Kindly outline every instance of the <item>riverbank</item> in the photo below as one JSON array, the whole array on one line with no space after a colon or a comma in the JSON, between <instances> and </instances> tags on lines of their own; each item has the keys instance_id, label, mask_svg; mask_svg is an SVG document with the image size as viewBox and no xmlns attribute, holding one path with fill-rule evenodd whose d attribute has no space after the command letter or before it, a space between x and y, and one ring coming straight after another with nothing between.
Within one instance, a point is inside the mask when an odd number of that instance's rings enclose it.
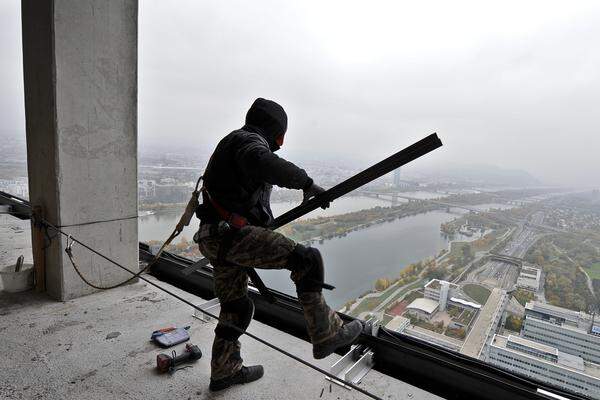
<instances>
[{"instance_id":1,"label":"riverbank","mask_svg":"<svg viewBox=\"0 0 600 400\"><path fill-rule=\"evenodd\" d=\"M298 242L309 242L317 241L322 244L325 240L344 237L351 232L368 228L374 225L390 222L399 219L441 209L442 207L438 205L430 203L415 201L391 207L376 207L364 210L328 217L322 217L294 222L287 225L278 231Z\"/></svg>"}]
</instances>

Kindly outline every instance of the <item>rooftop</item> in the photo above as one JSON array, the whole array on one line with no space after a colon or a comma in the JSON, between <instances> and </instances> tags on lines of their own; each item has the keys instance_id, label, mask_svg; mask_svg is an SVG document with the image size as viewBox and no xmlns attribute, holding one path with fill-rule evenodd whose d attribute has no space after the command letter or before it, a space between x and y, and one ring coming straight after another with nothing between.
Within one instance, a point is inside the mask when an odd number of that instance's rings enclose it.
<instances>
[{"instance_id":1,"label":"rooftop","mask_svg":"<svg viewBox=\"0 0 600 400\"><path fill-rule=\"evenodd\" d=\"M487 301L480 310L476 320L473 324L466 339L461 349L461 353L471 357L478 358L483 347L488 337L490 327L495 318L498 311L499 305L503 300L506 294L506 292L498 288L494 288L491 293Z\"/></svg>"},{"instance_id":2,"label":"rooftop","mask_svg":"<svg viewBox=\"0 0 600 400\"><path fill-rule=\"evenodd\" d=\"M407 306L407 309L416 309L424 312L428 314L432 314L438 309L439 303L431 299L425 298L417 298Z\"/></svg>"},{"instance_id":3,"label":"rooftop","mask_svg":"<svg viewBox=\"0 0 600 400\"><path fill-rule=\"evenodd\" d=\"M423 287L432 289L436 290L439 290L441 286L441 283L444 282L448 283L449 289L457 289L458 285L449 282L438 280L440 279L432 279Z\"/></svg>"},{"instance_id":4,"label":"rooftop","mask_svg":"<svg viewBox=\"0 0 600 400\"><path fill-rule=\"evenodd\" d=\"M540 343L514 335L509 335L506 341L505 345L512 343L525 347L533 349L543 353L550 354L558 357L558 351L556 348Z\"/></svg>"},{"instance_id":5,"label":"rooftop","mask_svg":"<svg viewBox=\"0 0 600 400\"><path fill-rule=\"evenodd\" d=\"M130 399L168 398L181 399L318 399L323 390L322 399L365 399L360 393L332 385L320 374L244 336L240 338L243 345L242 355L248 364L261 363L265 366L265 377L256 383L232 388L222 393L208 394L211 343L213 338L214 322L205 323L192 317L192 310L186 305L141 282L64 302L55 302L44 295L31 292L16 294L0 293L0 330L3 340L3 363L13 367L0 369L0 398L89 399L125 398ZM198 345L204 356L189 368L176 372L173 376L155 374L156 354L170 353L171 349L159 349L149 341L150 333L156 328L171 326L190 326L191 343ZM360 385L384 398L440 399L433 395L373 370L363 380ZM323 360L312 360L311 344L253 320L250 331L326 369L340 357L335 354ZM159 283L187 299L202 304L202 299L162 282ZM116 337L107 339L112 332ZM179 351L183 345L174 347Z\"/></svg>"},{"instance_id":6,"label":"rooftop","mask_svg":"<svg viewBox=\"0 0 600 400\"><path fill-rule=\"evenodd\" d=\"M440 280L436 279L431 279L425 286L425 288L438 289L440 289L441 285Z\"/></svg>"},{"instance_id":7,"label":"rooftop","mask_svg":"<svg viewBox=\"0 0 600 400\"><path fill-rule=\"evenodd\" d=\"M525 307L527 316L529 317L533 316L535 319L537 313L546 315L551 318L560 319L556 322L559 323L564 327L584 333L588 333L592 323L592 317L588 314L551 305L550 304L531 301L532 302L527 302Z\"/></svg>"},{"instance_id":8,"label":"rooftop","mask_svg":"<svg viewBox=\"0 0 600 400\"><path fill-rule=\"evenodd\" d=\"M393 318L384 326L388 329L398 332L400 332L409 325L410 321L409 319L401 316L396 316Z\"/></svg>"},{"instance_id":9,"label":"rooftop","mask_svg":"<svg viewBox=\"0 0 600 400\"><path fill-rule=\"evenodd\" d=\"M541 270L538 268L531 266L526 266L524 265L521 269L521 273L529 274L534 275L541 273Z\"/></svg>"},{"instance_id":10,"label":"rooftop","mask_svg":"<svg viewBox=\"0 0 600 400\"><path fill-rule=\"evenodd\" d=\"M585 313L572 310L552 305L547 303L543 303L535 301L531 301L526 303L525 310L530 310L550 315L567 319L589 318L590 316Z\"/></svg>"}]
</instances>

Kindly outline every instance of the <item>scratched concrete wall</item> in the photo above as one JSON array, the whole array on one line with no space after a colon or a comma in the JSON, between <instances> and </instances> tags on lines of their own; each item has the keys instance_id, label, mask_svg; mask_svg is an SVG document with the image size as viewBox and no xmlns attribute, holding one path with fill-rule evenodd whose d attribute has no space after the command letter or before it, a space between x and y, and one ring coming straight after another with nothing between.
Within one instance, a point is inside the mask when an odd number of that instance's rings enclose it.
<instances>
[{"instance_id":1,"label":"scratched concrete wall","mask_svg":"<svg viewBox=\"0 0 600 400\"><path fill-rule=\"evenodd\" d=\"M55 171L49 178L55 179L55 221L75 237L133 269L137 269L138 253L137 219L127 219L110 222L98 222L137 216L137 0L54 0L52 19L54 46L53 52L55 117L52 137L55 148L47 165ZM78 278L64 254L65 239L54 240L49 268L48 289L55 298L68 299L95 291ZM84 274L92 281L100 285L110 285L130 275L77 245L74 254Z\"/></svg>"}]
</instances>

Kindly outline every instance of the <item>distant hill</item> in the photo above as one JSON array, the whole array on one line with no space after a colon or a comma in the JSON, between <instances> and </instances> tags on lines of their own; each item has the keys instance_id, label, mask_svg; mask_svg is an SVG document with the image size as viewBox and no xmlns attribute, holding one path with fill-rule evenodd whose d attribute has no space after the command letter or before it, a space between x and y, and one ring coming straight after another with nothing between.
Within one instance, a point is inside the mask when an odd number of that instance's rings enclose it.
<instances>
[{"instance_id":1,"label":"distant hill","mask_svg":"<svg viewBox=\"0 0 600 400\"><path fill-rule=\"evenodd\" d=\"M417 173L427 180L436 181L445 181L468 184L479 184L509 186L537 186L543 183L528 172L520 169L507 169L492 165L480 164L474 165L447 165L443 167L433 168Z\"/></svg>"}]
</instances>

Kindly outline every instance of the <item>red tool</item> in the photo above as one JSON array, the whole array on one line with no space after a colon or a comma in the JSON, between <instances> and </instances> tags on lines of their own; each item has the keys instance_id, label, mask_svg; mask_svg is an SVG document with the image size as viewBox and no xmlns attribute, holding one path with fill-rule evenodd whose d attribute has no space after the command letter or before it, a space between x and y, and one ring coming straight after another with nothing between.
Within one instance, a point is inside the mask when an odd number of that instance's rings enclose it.
<instances>
[{"instance_id":1,"label":"red tool","mask_svg":"<svg viewBox=\"0 0 600 400\"><path fill-rule=\"evenodd\" d=\"M183 364L183 363L196 361L202 357L202 353L198 346L188 343L185 348L185 351L179 355L173 350L171 356L163 353L157 355L157 368L159 372L163 373L167 372L172 373L181 368L176 368L178 364Z\"/></svg>"}]
</instances>

